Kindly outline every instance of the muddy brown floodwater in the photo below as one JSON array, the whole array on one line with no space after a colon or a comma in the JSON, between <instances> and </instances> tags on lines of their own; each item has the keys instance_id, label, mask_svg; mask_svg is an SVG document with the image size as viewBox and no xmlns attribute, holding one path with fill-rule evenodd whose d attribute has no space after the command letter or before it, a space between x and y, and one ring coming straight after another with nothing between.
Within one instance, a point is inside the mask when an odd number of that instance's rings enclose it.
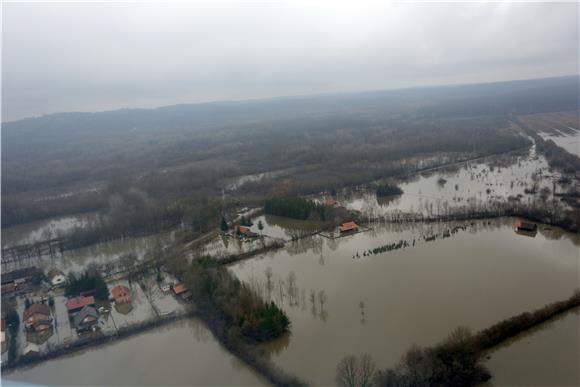
<instances>
[{"instance_id":1,"label":"muddy brown floodwater","mask_svg":"<svg viewBox=\"0 0 580 387\"><path fill-rule=\"evenodd\" d=\"M228 385L267 385L267 382L220 346L212 335L199 320L193 319L176 323L126 339L70 356L50 361L31 368L18 370L2 376L3 385L9 385L11 381L47 385L76 386L173 386Z\"/></svg>"},{"instance_id":2,"label":"muddy brown floodwater","mask_svg":"<svg viewBox=\"0 0 580 387\"><path fill-rule=\"evenodd\" d=\"M558 317L538 327L515 338L495 349L486 363L493 376L492 380L485 386L576 386L580 385L580 322L579 317L580 309L576 309Z\"/></svg>"},{"instance_id":3,"label":"muddy brown floodwater","mask_svg":"<svg viewBox=\"0 0 580 387\"><path fill-rule=\"evenodd\" d=\"M534 238L517 234L512 229L514 219L497 219L488 221L401 225L374 225L373 230L337 239L330 239L320 236L297 241L286 248L233 265L229 269L259 292L277 302L288 314L292 323L291 335L266 346L277 365L315 384L333 384L336 365L344 355L366 353L372 355L381 368L393 366L411 345L429 346L443 339L455 328L462 325L476 331L519 313L536 309L550 302L567 298L579 287L579 254L580 236L552 228L541 229ZM401 239L407 241L409 247L365 257L365 250L398 243ZM516 359L498 354L492 369L509 368ZM567 361L578 361L573 357Z\"/></svg>"}]
</instances>

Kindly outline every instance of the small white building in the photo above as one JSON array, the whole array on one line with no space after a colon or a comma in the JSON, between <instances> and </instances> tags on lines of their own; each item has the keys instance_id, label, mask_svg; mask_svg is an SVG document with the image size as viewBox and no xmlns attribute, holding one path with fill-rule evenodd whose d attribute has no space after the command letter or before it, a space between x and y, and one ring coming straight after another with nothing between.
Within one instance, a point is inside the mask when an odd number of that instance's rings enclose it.
<instances>
[{"instance_id":1,"label":"small white building","mask_svg":"<svg viewBox=\"0 0 580 387\"><path fill-rule=\"evenodd\" d=\"M48 273L47 277L48 277L51 284L53 286L58 287L56 286L61 286L65 284L67 279L65 274L59 270L57 269L51 269Z\"/></svg>"},{"instance_id":2,"label":"small white building","mask_svg":"<svg viewBox=\"0 0 580 387\"><path fill-rule=\"evenodd\" d=\"M166 293L170 292L171 288L173 284L171 282L167 281L163 281L160 285L161 290Z\"/></svg>"}]
</instances>

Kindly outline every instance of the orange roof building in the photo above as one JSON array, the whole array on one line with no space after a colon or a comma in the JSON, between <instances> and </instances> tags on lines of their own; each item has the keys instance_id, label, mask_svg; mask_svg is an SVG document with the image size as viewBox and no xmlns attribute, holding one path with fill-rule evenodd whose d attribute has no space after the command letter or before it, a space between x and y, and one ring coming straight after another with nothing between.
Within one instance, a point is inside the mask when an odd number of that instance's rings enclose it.
<instances>
[{"instance_id":1,"label":"orange roof building","mask_svg":"<svg viewBox=\"0 0 580 387\"><path fill-rule=\"evenodd\" d=\"M240 234L248 234L250 231L251 230L247 227L240 225L235 225L235 231Z\"/></svg>"},{"instance_id":2,"label":"orange roof building","mask_svg":"<svg viewBox=\"0 0 580 387\"><path fill-rule=\"evenodd\" d=\"M348 222L341 224L339 228L341 233L352 231L358 231L359 227L356 223L351 221L352 222Z\"/></svg>"},{"instance_id":3,"label":"orange roof building","mask_svg":"<svg viewBox=\"0 0 580 387\"><path fill-rule=\"evenodd\" d=\"M113 298L116 304L120 304L131 303L131 292L129 288L123 285L118 285L114 287L113 287L111 291L112 298Z\"/></svg>"},{"instance_id":4,"label":"orange roof building","mask_svg":"<svg viewBox=\"0 0 580 387\"><path fill-rule=\"evenodd\" d=\"M173 291L175 295L179 295L184 293L188 290L186 286L182 283L178 283L173 286Z\"/></svg>"}]
</instances>

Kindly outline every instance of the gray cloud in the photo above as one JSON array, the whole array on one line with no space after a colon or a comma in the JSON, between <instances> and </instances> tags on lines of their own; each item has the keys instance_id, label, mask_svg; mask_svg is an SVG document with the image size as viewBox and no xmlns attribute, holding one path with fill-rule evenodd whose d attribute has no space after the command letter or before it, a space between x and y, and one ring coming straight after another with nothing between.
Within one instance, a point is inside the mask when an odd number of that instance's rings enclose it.
<instances>
[{"instance_id":1,"label":"gray cloud","mask_svg":"<svg viewBox=\"0 0 580 387\"><path fill-rule=\"evenodd\" d=\"M180 103L328 92L337 92L543 77L578 73L578 3L403 4L377 3L366 4L321 2L314 5L309 2L196 2L192 4L177 3L73 4L6 3L3 8L2 121L60 111L91 111L130 107L147 107Z\"/></svg>"}]
</instances>

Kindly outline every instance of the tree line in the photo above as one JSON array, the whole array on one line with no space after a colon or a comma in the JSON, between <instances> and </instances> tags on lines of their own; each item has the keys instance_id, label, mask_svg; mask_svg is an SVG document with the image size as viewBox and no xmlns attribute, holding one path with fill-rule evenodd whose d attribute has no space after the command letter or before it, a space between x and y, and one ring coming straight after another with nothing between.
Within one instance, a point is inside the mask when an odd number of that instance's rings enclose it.
<instances>
[{"instance_id":1,"label":"tree line","mask_svg":"<svg viewBox=\"0 0 580 387\"><path fill-rule=\"evenodd\" d=\"M572 296L565 300L549 304L533 312L526 312L499 322L473 335L467 327L459 327L441 342L431 347L424 348L414 345L402 356L400 362L392 368L380 370L370 355L363 355L358 358L352 355L347 356L337 365L336 382L341 387L376 386L392 387L407 386L423 387L436 386L455 386L459 387L474 386L491 379L491 373L481 362L487 350L560 314L580 306L580 292L576 291Z\"/></svg>"},{"instance_id":2,"label":"tree line","mask_svg":"<svg viewBox=\"0 0 580 387\"><path fill-rule=\"evenodd\" d=\"M322 204L309 200L297 197L274 197L266 200L264 207L265 214L280 216L302 220L321 220L323 221L327 219L327 207Z\"/></svg>"},{"instance_id":3,"label":"tree line","mask_svg":"<svg viewBox=\"0 0 580 387\"><path fill-rule=\"evenodd\" d=\"M376 189L376 195L379 196L385 196L400 195L404 192L403 191L400 187L394 184L387 183L379 185Z\"/></svg>"},{"instance_id":4,"label":"tree line","mask_svg":"<svg viewBox=\"0 0 580 387\"><path fill-rule=\"evenodd\" d=\"M229 328L229 335L254 342L262 342L271 340L289 331L290 322L286 314L272 302L267 302L262 299L245 284L240 281L225 267L211 257L205 256L193 260L191 264L184 267L181 259L176 257L168 265L175 274L182 278L187 287L191 292L196 306L209 312L219 314Z\"/></svg>"}]
</instances>

